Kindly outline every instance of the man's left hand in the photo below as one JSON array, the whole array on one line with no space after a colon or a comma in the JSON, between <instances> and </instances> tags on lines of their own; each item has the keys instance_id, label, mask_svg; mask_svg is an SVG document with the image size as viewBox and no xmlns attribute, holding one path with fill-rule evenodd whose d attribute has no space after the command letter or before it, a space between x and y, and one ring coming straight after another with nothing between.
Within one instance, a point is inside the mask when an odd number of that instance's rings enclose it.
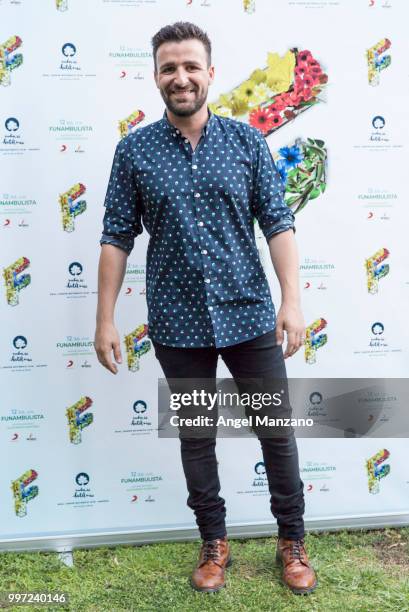
<instances>
[{"instance_id":1,"label":"man's left hand","mask_svg":"<svg viewBox=\"0 0 409 612\"><path fill-rule=\"evenodd\" d=\"M284 330L287 334L287 346L284 355L285 359L295 354L304 343L305 335L305 324L300 306L283 303L277 315L276 334L277 344L282 345L284 341Z\"/></svg>"}]
</instances>

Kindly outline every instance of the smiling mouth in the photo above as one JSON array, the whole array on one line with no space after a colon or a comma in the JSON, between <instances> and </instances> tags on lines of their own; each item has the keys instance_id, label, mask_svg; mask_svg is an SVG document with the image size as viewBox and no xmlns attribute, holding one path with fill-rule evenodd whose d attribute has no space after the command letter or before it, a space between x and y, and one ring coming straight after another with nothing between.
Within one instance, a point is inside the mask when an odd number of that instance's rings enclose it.
<instances>
[{"instance_id":1,"label":"smiling mouth","mask_svg":"<svg viewBox=\"0 0 409 612\"><path fill-rule=\"evenodd\" d=\"M171 93L174 95L179 96L183 96L192 93L194 93L195 90L184 90L182 91L172 91Z\"/></svg>"}]
</instances>

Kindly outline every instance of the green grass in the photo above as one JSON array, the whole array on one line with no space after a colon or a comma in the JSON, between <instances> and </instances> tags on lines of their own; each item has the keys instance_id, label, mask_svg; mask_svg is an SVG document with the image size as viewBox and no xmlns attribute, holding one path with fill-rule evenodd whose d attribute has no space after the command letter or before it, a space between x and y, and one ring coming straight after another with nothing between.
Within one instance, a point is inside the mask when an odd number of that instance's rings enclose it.
<instances>
[{"instance_id":1,"label":"green grass","mask_svg":"<svg viewBox=\"0 0 409 612\"><path fill-rule=\"evenodd\" d=\"M216 594L197 593L189 586L189 578L197 558L200 542L155 544L74 551L74 568L65 567L54 553L1 553L0 558L0 591L67 591L70 596L69 610L77 612L168 611L182 612L214 610L229 611L288 612L296 611L343 612L409 612L409 528L396 529L344 531L306 535L306 546L309 557L317 573L319 583L315 592L305 596L294 595L280 581L281 572L274 560L276 537L244 540L231 540L234 563L227 571L227 588ZM21 606L14 608L17 612L30 611L63 610L55 607Z\"/></svg>"}]
</instances>

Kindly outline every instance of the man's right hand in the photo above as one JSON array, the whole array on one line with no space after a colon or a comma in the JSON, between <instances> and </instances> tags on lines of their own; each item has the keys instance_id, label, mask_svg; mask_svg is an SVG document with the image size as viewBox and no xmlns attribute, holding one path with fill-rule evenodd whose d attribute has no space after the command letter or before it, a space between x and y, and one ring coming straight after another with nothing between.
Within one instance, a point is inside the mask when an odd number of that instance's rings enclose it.
<instances>
[{"instance_id":1,"label":"man's right hand","mask_svg":"<svg viewBox=\"0 0 409 612\"><path fill-rule=\"evenodd\" d=\"M99 362L110 371L116 375L118 372L118 367L112 360L112 350L116 363L122 363L122 359L120 345L120 340L118 332L113 323L103 323L97 325L94 342L95 348Z\"/></svg>"}]
</instances>

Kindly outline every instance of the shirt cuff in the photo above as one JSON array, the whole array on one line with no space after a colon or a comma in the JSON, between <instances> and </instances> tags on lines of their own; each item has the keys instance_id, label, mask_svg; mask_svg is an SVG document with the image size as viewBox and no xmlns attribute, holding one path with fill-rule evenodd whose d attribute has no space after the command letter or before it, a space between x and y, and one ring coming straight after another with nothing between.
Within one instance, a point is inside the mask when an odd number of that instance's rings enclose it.
<instances>
[{"instance_id":1,"label":"shirt cuff","mask_svg":"<svg viewBox=\"0 0 409 612\"><path fill-rule=\"evenodd\" d=\"M132 238L127 239L123 238L119 239L115 237L103 234L100 240L100 245L105 244L111 244L120 248L125 251L129 255L133 249L134 243L134 239Z\"/></svg>"},{"instance_id":2,"label":"shirt cuff","mask_svg":"<svg viewBox=\"0 0 409 612\"><path fill-rule=\"evenodd\" d=\"M279 233L292 229L295 234L296 229L293 221L288 219L284 221L282 220L278 221L270 227L264 231L264 233L267 243L271 237Z\"/></svg>"}]
</instances>

